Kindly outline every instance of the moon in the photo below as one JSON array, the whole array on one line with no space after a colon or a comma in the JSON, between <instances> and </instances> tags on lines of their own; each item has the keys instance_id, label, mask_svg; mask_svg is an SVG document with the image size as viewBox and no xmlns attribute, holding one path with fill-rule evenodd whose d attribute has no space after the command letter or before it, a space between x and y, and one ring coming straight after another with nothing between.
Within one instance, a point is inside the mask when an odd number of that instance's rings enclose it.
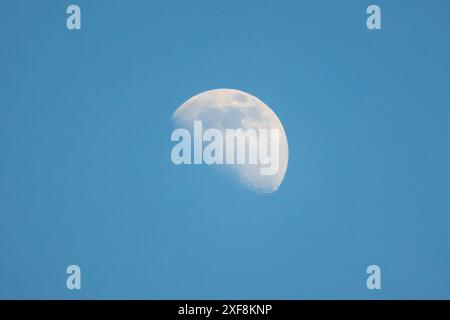
<instances>
[{"instance_id":1,"label":"moon","mask_svg":"<svg viewBox=\"0 0 450 320\"><path fill-rule=\"evenodd\" d=\"M288 162L288 143L285 131L281 122L275 113L263 102L251 94L239 90L229 89L216 89L203 92L190 98L180 106L172 115L172 120L175 126L182 127L192 131L194 121L202 121L204 130L211 128L219 129L223 132L227 129L235 129L242 128L243 130L252 129L279 129L279 171L274 175L260 175L260 164L218 165L215 167L220 167L225 174L236 180L247 189L259 194L262 193L272 193L276 191L282 183L287 170Z\"/></svg>"}]
</instances>

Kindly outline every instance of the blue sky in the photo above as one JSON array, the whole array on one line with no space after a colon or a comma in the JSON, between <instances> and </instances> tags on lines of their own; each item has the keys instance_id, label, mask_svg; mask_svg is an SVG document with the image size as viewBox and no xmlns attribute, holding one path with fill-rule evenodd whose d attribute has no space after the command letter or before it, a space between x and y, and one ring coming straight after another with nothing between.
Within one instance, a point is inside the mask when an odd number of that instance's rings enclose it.
<instances>
[{"instance_id":1,"label":"blue sky","mask_svg":"<svg viewBox=\"0 0 450 320\"><path fill-rule=\"evenodd\" d=\"M195 298L304 298L333 299L450 298L450 93L449 87L450 64L450 5L448 1L375 1L382 9L382 31L370 31L365 27L366 9L371 2L359 1L23 1L2 0L0 10L0 298L122 298L126 299ZM232 88L249 92L269 105L282 121L289 141L289 166L281 189L269 196L257 196L202 166L174 166L170 160L171 113L181 104L196 93L215 88ZM74 2L82 9L82 31L67 31L65 7ZM82 291L67 291L65 268L72 263L82 267ZM382 268L382 291L369 291L366 287L366 266L376 264Z\"/></svg>"}]
</instances>

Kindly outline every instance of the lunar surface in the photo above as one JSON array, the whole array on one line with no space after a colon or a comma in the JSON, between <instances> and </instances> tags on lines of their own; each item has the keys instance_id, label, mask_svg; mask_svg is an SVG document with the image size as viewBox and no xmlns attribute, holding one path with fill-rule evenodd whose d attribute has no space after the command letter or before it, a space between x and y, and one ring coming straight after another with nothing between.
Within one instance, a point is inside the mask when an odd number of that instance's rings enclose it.
<instances>
[{"instance_id":1,"label":"lunar surface","mask_svg":"<svg viewBox=\"0 0 450 320\"><path fill-rule=\"evenodd\" d=\"M204 130L212 128L221 130L225 133L226 129L241 129L245 130L250 129L279 129L279 168L277 173L273 175L261 175L260 170L261 164L217 165L214 167L220 167L221 171L243 185L244 187L257 193L271 193L276 191L283 181L288 165L288 143L285 131L279 119L276 115L267 105L257 98L247 93L238 90L228 89L217 89L204 92L192 97L184 103L173 113L172 118L175 126L179 128L186 128L192 132L194 121L202 121Z\"/></svg>"}]
</instances>

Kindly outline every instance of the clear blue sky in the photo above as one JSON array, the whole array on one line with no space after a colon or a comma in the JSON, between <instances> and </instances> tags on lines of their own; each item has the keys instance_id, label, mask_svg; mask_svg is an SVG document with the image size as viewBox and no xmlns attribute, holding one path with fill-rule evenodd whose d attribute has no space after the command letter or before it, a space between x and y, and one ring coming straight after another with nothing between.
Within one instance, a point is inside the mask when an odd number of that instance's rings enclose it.
<instances>
[{"instance_id":1,"label":"clear blue sky","mask_svg":"<svg viewBox=\"0 0 450 320\"><path fill-rule=\"evenodd\" d=\"M0 1L0 298L362 298L450 298L450 1L217 1L31 1ZM220 177L208 168L195 166L175 167L170 160L171 112L196 93L215 88L234 88L248 92L266 102L277 114L286 129L290 150L289 167L282 187L272 196L257 196ZM82 10L82 31L67 31L65 7L75 2ZM382 31L369 31L366 27L366 7L373 2L382 8ZM366 266L377 263L382 269L382 290L374 292L366 289ZM75 263L82 268L82 291L66 290L66 267Z\"/></svg>"}]
</instances>

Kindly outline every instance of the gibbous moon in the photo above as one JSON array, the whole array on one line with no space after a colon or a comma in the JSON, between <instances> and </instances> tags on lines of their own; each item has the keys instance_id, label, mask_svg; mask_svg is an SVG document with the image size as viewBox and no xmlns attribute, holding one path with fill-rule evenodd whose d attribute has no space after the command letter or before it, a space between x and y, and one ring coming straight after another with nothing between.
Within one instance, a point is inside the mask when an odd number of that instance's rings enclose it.
<instances>
[{"instance_id":1,"label":"gibbous moon","mask_svg":"<svg viewBox=\"0 0 450 320\"><path fill-rule=\"evenodd\" d=\"M194 121L202 121L203 125L203 130L214 128L225 132L225 129L241 129L245 130L250 129L278 129L279 133L279 168L277 173L273 175L261 175L260 170L261 164L215 165L215 167L220 167L227 175L232 177L245 187L257 193L271 193L276 191L283 181L288 165L288 144L286 134L281 122L274 112L264 103L257 98L245 92L231 89L216 89L214 90L206 91L194 96L185 102L173 113L172 118L175 126L179 128L186 128L192 133Z\"/></svg>"}]
</instances>

